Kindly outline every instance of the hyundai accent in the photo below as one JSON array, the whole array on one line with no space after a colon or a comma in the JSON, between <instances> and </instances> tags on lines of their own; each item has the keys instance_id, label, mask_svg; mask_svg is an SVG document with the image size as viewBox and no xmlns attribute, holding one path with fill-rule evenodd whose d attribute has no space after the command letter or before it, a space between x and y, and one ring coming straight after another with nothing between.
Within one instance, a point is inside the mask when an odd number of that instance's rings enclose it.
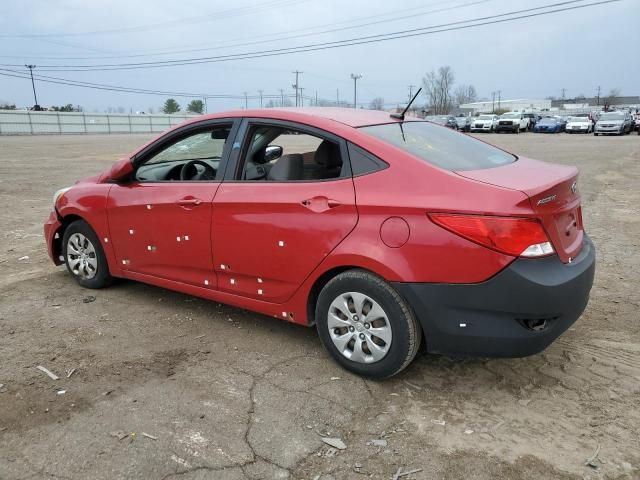
<instances>
[{"instance_id":1,"label":"hyundai accent","mask_svg":"<svg viewBox=\"0 0 640 480\"><path fill-rule=\"evenodd\" d=\"M452 355L519 357L542 351L577 320L587 305L595 268L595 250L584 230L576 169L521 157L434 123L376 111L322 108L245 110L202 116L169 130L116 163L109 170L58 191L44 228L49 254L56 266L65 264L71 276L84 288L103 288L117 278L135 280L258 312L302 325L315 327L329 354L345 368L368 377L388 377L401 371L412 361L422 344L427 352Z\"/></svg>"}]
</instances>

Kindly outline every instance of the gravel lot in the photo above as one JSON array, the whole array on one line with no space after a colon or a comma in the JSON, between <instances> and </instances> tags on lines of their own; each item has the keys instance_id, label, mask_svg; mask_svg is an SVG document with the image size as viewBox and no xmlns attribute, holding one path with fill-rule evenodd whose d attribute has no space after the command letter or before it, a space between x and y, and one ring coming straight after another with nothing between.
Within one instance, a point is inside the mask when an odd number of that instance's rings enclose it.
<instances>
[{"instance_id":1,"label":"gravel lot","mask_svg":"<svg viewBox=\"0 0 640 480\"><path fill-rule=\"evenodd\" d=\"M44 478L65 479L175 478L188 479L391 479L398 470L422 469L401 479L423 479L640 478L640 136L608 137L521 134L480 136L521 155L579 166L586 226L598 249L598 267L591 301L583 317L543 354L518 360L454 359L423 354L400 376L384 382L367 381L341 370L322 348L314 330L126 280L100 292L80 289L63 268L55 268L47 258L41 226L49 211L53 192L81 177L102 171L121 155L148 140L147 136L72 136L0 137L0 385L0 479ZM341 438L348 448L338 451L321 442L323 436ZM35 368L41 364L61 377L55 382ZM592 455L594 468L584 464Z\"/></svg>"}]
</instances>

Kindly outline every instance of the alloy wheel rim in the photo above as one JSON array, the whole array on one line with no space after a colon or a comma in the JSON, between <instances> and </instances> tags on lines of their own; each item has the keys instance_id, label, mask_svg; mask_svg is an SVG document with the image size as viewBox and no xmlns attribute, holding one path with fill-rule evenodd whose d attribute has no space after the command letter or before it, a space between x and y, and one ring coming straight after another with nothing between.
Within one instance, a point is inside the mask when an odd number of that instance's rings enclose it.
<instances>
[{"instance_id":1,"label":"alloy wheel rim","mask_svg":"<svg viewBox=\"0 0 640 480\"><path fill-rule=\"evenodd\" d=\"M340 295L330 304L327 321L327 325L332 342L339 352L348 359L355 362L368 364L380 361L387 355L392 341L392 329L386 312L375 300L364 294L356 292L347 292Z\"/></svg>"},{"instance_id":2,"label":"alloy wheel rim","mask_svg":"<svg viewBox=\"0 0 640 480\"><path fill-rule=\"evenodd\" d=\"M91 279L96 275L98 263L95 248L89 239L84 235L80 233L73 233L70 237L67 243L67 259L69 267L73 274L87 280Z\"/></svg>"}]
</instances>

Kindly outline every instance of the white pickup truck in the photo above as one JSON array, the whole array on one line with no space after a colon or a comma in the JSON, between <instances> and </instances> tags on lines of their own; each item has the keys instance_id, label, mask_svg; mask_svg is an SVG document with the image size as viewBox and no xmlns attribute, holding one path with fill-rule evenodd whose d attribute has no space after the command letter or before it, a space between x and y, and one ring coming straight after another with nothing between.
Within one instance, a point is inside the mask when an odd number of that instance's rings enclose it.
<instances>
[{"instance_id":1,"label":"white pickup truck","mask_svg":"<svg viewBox=\"0 0 640 480\"><path fill-rule=\"evenodd\" d=\"M500 116L498 123L496 127L496 132L506 131L514 133L520 133L520 131L525 131L529 129L530 119L520 112L507 112Z\"/></svg>"}]
</instances>

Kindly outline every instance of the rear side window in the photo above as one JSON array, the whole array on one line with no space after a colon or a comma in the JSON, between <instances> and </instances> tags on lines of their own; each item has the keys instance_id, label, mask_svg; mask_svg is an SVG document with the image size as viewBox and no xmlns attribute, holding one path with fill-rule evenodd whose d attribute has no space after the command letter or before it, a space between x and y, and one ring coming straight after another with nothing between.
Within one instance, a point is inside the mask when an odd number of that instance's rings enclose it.
<instances>
[{"instance_id":1,"label":"rear side window","mask_svg":"<svg viewBox=\"0 0 640 480\"><path fill-rule=\"evenodd\" d=\"M398 122L394 123L362 127L362 131L404 150L416 157L444 169L454 171L475 170L491 168L515 162L516 157L467 135L460 134L450 129L427 122Z\"/></svg>"},{"instance_id":2,"label":"rear side window","mask_svg":"<svg viewBox=\"0 0 640 480\"><path fill-rule=\"evenodd\" d=\"M388 164L377 157L357 146L349 142L348 145L348 149L353 175L357 176L375 172L387 168Z\"/></svg>"}]
</instances>

